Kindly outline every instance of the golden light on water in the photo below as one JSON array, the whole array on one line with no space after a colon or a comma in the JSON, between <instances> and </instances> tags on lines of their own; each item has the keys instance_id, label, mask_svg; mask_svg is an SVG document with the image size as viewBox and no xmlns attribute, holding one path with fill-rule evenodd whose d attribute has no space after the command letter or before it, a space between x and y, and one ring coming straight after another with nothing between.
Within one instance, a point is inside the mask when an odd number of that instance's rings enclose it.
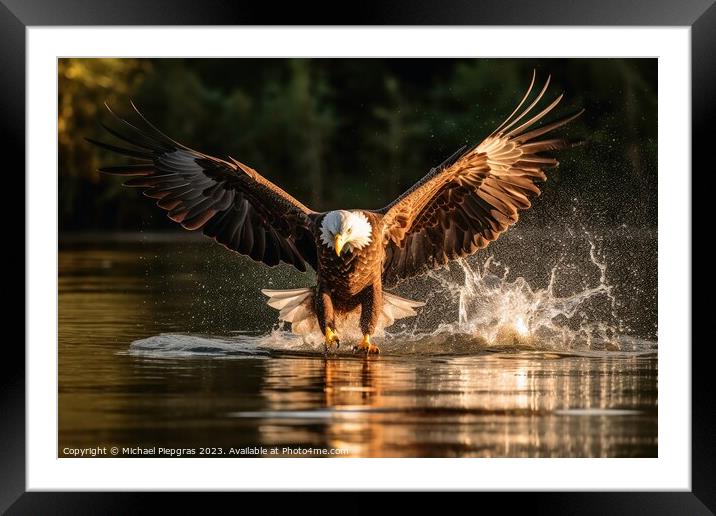
<instances>
[{"instance_id":1,"label":"golden light on water","mask_svg":"<svg viewBox=\"0 0 716 516\"><path fill-rule=\"evenodd\" d=\"M514 328L518 335L524 337L529 335L529 329L527 325L522 317L518 317L514 323Z\"/></svg>"}]
</instances>

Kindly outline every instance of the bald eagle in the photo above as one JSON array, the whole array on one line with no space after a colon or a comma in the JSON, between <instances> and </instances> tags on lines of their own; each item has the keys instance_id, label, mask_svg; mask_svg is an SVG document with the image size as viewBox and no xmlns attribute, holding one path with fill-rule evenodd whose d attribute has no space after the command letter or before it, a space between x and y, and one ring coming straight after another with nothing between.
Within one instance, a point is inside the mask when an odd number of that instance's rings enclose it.
<instances>
[{"instance_id":1,"label":"bald eagle","mask_svg":"<svg viewBox=\"0 0 716 516\"><path fill-rule=\"evenodd\" d=\"M407 278L414 277L481 250L518 220L518 212L531 206L530 199L541 193L536 183L546 180L545 170L558 164L557 160L543 153L565 148L570 144L564 139L543 136L575 119L583 110L548 123L537 124L559 104L563 93L542 108L537 107L549 87L549 76L539 92L531 96L535 82L534 72L529 88L511 115L477 146L463 147L388 206L376 210L358 209L317 212L310 209L249 166L233 158L217 158L186 147L163 134L132 105L138 116L136 125L112 113L116 124L102 127L129 146L118 146L90 139L91 143L137 160L131 164L101 168L100 172L131 177L124 185L141 188L171 219L189 230L199 230L225 247L272 267L283 261L301 271L314 268L317 279L315 287L289 290L263 290L271 307L280 310L279 319L292 323L294 331L318 326L324 337L327 352L340 344L336 322L355 312L363 337L353 351L379 353L372 339L379 324L386 328L396 319L417 314L414 309L425 304L400 297L383 290Z\"/></svg>"}]
</instances>

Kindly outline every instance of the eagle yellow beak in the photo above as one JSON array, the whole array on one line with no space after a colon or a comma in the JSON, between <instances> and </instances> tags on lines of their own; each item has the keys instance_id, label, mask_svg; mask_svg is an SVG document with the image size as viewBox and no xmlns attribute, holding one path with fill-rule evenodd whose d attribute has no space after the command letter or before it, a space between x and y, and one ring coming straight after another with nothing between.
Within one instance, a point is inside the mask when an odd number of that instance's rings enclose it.
<instances>
[{"instance_id":1,"label":"eagle yellow beak","mask_svg":"<svg viewBox=\"0 0 716 516\"><path fill-rule=\"evenodd\" d=\"M334 242L334 246L336 253L337 256L340 256L345 243L345 238L343 234L339 233L335 235Z\"/></svg>"}]
</instances>

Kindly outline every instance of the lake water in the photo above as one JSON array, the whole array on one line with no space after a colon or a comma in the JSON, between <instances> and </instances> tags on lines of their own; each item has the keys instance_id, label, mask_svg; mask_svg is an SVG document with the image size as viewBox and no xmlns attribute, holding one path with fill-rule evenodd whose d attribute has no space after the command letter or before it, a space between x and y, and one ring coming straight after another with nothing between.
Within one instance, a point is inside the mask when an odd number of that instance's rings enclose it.
<instances>
[{"instance_id":1,"label":"lake water","mask_svg":"<svg viewBox=\"0 0 716 516\"><path fill-rule=\"evenodd\" d=\"M59 261L59 456L70 456L72 448L119 447L119 456L166 456L176 448L190 448L183 454L226 456L495 457L657 457L656 235L627 233L604 239L582 234L545 240L507 235L488 254L403 286L398 293L429 302L417 318L404 320L376 340L383 350L379 356L364 357L351 354L349 330L338 354L325 356L319 343L296 336L276 325L276 312L267 307L259 289L310 286L313 277L284 268L268 269L205 241L148 238L112 240L86 237L61 241Z\"/></svg>"}]
</instances>

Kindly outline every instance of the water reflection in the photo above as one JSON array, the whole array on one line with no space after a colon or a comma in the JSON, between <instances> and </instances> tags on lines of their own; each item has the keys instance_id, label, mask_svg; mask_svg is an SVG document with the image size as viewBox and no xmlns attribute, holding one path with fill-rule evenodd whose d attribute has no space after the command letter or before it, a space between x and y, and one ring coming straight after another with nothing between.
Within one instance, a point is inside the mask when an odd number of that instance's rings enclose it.
<instances>
[{"instance_id":1,"label":"water reflection","mask_svg":"<svg viewBox=\"0 0 716 516\"><path fill-rule=\"evenodd\" d=\"M656 449L655 407L655 361L642 357L599 359L584 357L547 358L539 356L529 358L490 354L479 357L461 357L423 360L391 358L367 359L289 359L268 361L261 393L270 412L266 414L235 414L262 419L261 438L266 445L296 443L296 435L300 435L310 443L348 450L353 456L582 456L626 456L654 454Z\"/></svg>"}]
</instances>

